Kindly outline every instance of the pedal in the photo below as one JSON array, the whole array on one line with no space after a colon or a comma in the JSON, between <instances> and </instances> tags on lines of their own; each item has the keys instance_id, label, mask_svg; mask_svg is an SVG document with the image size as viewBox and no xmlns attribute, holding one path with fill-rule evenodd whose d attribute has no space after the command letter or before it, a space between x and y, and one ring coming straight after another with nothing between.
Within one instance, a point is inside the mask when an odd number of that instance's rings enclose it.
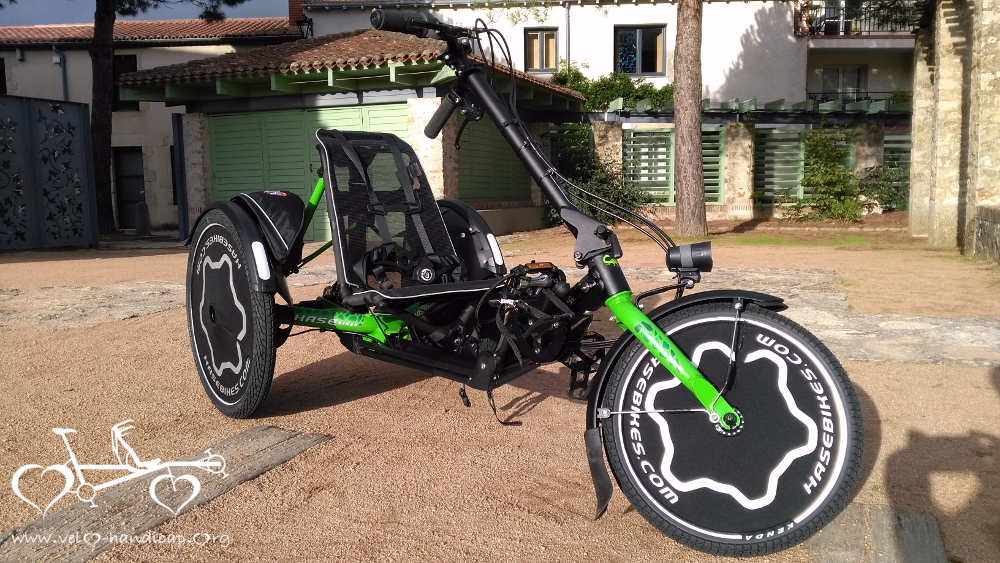
<instances>
[{"instance_id":1,"label":"pedal","mask_svg":"<svg viewBox=\"0 0 1000 563\"><path fill-rule=\"evenodd\" d=\"M592 380L591 376L604 358L605 352L613 343L604 339L602 335L590 330L582 339L573 355L575 359L563 362L571 371L569 388L567 392L568 397L580 400L585 400L589 398L590 385Z\"/></svg>"},{"instance_id":2,"label":"pedal","mask_svg":"<svg viewBox=\"0 0 1000 563\"><path fill-rule=\"evenodd\" d=\"M471 403L469 399L466 391L464 387L459 389L459 396L462 402L465 407L469 408L471 407Z\"/></svg>"},{"instance_id":3,"label":"pedal","mask_svg":"<svg viewBox=\"0 0 1000 563\"><path fill-rule=\"evenodd\" d=\"M590 375L594 372L593 363L582 367L572 369L570 377L569 389L566 394L571 398L581 400L585 400L589 398L589 392L591 379Z\"/></svg>"}]
</instances>

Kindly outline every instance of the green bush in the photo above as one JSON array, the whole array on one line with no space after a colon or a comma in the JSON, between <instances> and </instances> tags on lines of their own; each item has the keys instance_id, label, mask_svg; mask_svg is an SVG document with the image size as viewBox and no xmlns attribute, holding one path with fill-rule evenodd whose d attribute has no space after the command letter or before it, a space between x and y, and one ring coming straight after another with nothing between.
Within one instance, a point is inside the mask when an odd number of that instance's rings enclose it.
<instances>
[{"instance_id":1,"label":"green bush","mask_svg":"<svg viewBox=\"0 0 1000 563\"><path fill-rule=\"evenodd\" d=\"M871 168L858 182L859 191L861 196L870 201L877 202L884 212L908 209L909 191L909 168L890 165Z\"/></svg>"},{"instance_id":2,"label":"green bush","mask_svg":"<svg viewBox=\"0 0 1000 563\"><path fill-rule=\"evenodd\" d=\"M571 65L562 64L561 69L552 76L551 83L580 91L587 99L583 106L583 111L604 111L614 99L623 98L623 107L632 108L641 100L647 98L651 100L653 109L663 107L673 99L673 84L657 88L641 78L634 79L623 73L613 73L594 80L587 79L579 69Z\"/></svg>"},{"instance_id":3,"label":"green bush","mask_svg":"<svg viewBox=\"0 0 1000 563\"><path fill-rule=\"evenodd\" d=\"M830 219L852 222L860 221L864 207L858 197L859 191L854 173L845 166L849 150L839 144L846 140L846 134L840 129L829 132L822 129L814 129L807 134L804 143L804 175L800 184L807 195L797 200L787 209L785 214L788 219L800 221Z\"/></svg>"},{"instance_id":4,"label":"green bush","mask_svg":"<svg viewBox=\"0 0 1000 563\"><path fill-rule=\"evenodd\" d=\"M558 171L585 190L629 210L634 211L652 201L646 192L623 181L621 176L611 171L598 159L591 142L593 127L585 126L558 129L546 134L549 141L551 161ZM573 201L584 212L605 223L613 224L619 220L600 209L600 207L611 208L582 194L578 197L567 187L573 196ZM556 225L563 223L557 212L546 198L545 203L547 216L551 224ZM612 209L617 215L623 215L620 211Z\"/></svg>"}]
</instances>

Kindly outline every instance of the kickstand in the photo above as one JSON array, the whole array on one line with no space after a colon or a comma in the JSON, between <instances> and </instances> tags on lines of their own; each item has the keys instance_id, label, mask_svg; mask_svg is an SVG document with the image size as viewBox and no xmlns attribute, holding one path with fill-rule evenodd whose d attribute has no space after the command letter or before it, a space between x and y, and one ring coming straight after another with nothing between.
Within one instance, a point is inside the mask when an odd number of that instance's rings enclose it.
<instances>
[{"instance_id":1,"label":"kickstand","mask_svg":"<svg viewBox=\"0 0 1000 563\"><path fill-rule=\"evenodd\" d=\"M487 396L489 404L491 407L495 417L500 424L504 426L521 426L523 422L519 421L504 421L499 418L492 391L492 389L487 389Z\"/></svg>"}]
</instances>

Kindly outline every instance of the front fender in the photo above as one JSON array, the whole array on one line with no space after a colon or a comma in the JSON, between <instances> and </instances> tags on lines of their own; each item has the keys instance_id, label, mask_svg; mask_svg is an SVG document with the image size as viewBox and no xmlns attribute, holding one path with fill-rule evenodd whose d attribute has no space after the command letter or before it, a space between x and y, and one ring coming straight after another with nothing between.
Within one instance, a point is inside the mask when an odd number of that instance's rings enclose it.
<instances>
[{"instance_id":1,"label":"front fender","mask_svg":"<svg viewBox=\"0 0 1000 563\"><path fill-rule=\"evenodd\" d=\"M248 266L247 270L250 278L250 286L253 291L264 293L277 293L279 286L272 265L272 261L268 244L255 220L247 210L231 201L218 201L213 203L201 213L194 223L195 226L184 243L184 247L191 244L194 235L203 216L212 209L217 209L225 213L235 227L244 249Z\"/></svg>"},{"instance_id":2,"label":"front fender","mask_svg":"<svg viewBox=\"0 0 1000 563\"><path fill-rule=\"evenodd\" d=\"M585 442L589 466L597 497L597 509L595 519L600 517L606 509L611 497L613 488L604 462L603 443L598 425L597 410L602 401L607 381L607 375L625 349L636 337L630 332L625 332L605 355L595 376L590 385L588 396L587 423L585 434ZM702 303L728 301L739 299L773 311L781 311L787 308L781 298L758 292L738 290L714 290L694 294L671 301L652 310L646 315L654 322L671 313Z\"/></svg>"}]
</instances>

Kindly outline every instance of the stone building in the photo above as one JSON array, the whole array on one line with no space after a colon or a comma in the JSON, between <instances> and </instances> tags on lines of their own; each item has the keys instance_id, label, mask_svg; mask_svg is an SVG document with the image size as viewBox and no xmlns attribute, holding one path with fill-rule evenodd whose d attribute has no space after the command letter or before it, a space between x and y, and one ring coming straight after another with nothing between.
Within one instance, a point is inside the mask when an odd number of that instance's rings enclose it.
<instances>
[{"instance_id":1,"label":"stone building","mask_svg":"<svg viewBox=\"0 0 1000 563\"><path fill-rule=\"evenodd\" d=\"M939 0L925 3L915 36L910 215L910 233L915 236L927 236L929 246L945 248L958 247L965 254L996 260L1000 259L1000 146L1000 35L1000 0Z\"/></svg>"}]
</instances>

